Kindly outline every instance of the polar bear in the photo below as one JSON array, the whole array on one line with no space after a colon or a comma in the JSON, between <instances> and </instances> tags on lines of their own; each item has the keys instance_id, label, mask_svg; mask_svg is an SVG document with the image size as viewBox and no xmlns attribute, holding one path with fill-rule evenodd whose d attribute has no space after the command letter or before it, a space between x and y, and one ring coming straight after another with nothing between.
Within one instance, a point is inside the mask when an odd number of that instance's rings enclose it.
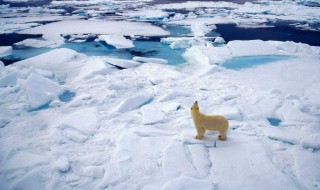
<instances>
[{"instance_id":1,"label":"polar bear","mask_svg":"<svg viewBox=\"0 0 320 190\"><path fill-rule=\"evenodd\" d=\"M227 131L229 126L229 122L228 121L225 117L218 115L206 115L200 112L199 109L198 102L196 101L191 108L191 113L194 123L195 127L197 131L197 136L194 138L199 140L202 139L204 134L205 134L205 130L217 131L220 133L219 138L219 140L223 140L223 141L227 139Z\"/></svg>"}]
</instances>

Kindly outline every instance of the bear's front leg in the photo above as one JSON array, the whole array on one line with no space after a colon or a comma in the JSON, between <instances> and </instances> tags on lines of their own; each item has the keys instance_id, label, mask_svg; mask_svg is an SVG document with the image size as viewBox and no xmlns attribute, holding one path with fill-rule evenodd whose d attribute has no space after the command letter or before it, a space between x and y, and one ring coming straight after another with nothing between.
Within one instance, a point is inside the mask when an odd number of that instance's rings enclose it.
<instances>
[{"instance_id":1,"label":"bear's front leg","mask_svg":"<svg viewBox=\"0 0 320 190\"><path fill-rule=\"evenodd\" d=\"M203 138L205 131L203 128L199 127L196 126L197 134L194 138L200 140Z\"/></svg>"}]
</instances>

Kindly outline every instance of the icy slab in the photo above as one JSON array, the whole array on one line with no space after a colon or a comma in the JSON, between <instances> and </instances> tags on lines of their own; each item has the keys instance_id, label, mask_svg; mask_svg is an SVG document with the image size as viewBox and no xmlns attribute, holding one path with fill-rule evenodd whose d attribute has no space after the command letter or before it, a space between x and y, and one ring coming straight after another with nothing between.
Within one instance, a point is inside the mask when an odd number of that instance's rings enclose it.
<instances>
[{"instance_id":1,"label":"icy slab","mask_svg":"<svg viewBox=\"0 0 320 190\"><path fill-rule=\"evenodd\" d=\"M169 16L169 14L168 13L163 11L164 10L154 9L138 9L140 10L133 12L134 11L130 11L121 13L118 14L125 16L128 16L134 19L143 20L157 20L165 18Z\"/></svg>"},{"instance_id":2,"label":"icy slab","mask_svg":"<svg viewBox=\"0 0 320 190\"><path fill-rule=\"evenodd\" d=\"M209 175L210 171L209 171L212 164L211 164L208 150L204 145L200 144L194 144L192 145L188 145L187 148L189 151L191 155L191 159L199 175L199 177L204 177Z\"/></svg>"},{"instance_id":3,"label":"icy slab","mask_svg":"<svg viewBox=\"0 0 320 190\"><path fill-rule=\"evenodd\" d=\"M224 44L227 42L221 37L217 37L214 41L214 43L219 44Z\"/></svg>"},{"instance_id":4,"label":"icy slab","mask_svg":"<svg viewBox=\"0 0 320 190\"><path fill-rule=\"evenodd\" d=\"M3 128L4 127L12 121L8 118L6 118L0 117L0 128Z\"/></svg>"},{"instance_id":5,"label":"icy slab","mask_svg":"<svg viewBox=\"0 0 320 190\"><path fill-rule=\"evenodd\" d=\"M143 95L137 95L129 97L124 100L120 103L118 107L116 107L114 111L117 112L122 113L133 110L143 105L152 100L152 97L150 95L146 95L142 94Z\"/></svg>"},{"instance_id":6,"label":"icy slab","mask_svg":"<svg viewBox=\"0 0 320 190\"><path fill-rule=\"evenodd\" d=\"M184 147L182 143L176 142L178 143L173 143L168 146L164 153L162 160L162 169L165 175L168 176L173 177L181 175L197 176L197 171L196 173L195 169L190 161L190 155L186 152Z\"/></svg>"},{"instance_id":7,"label":"icy slab","mask_svg":"<svg viewBox=\"0 0 320 190\"><path fill-rule=\"evenodd\" d=\"M184 98L185 97L192 97L192 93L186 92L177 91L174 91L170 92L166 94L161 97L160 96L160 101L163 102L167 101L174 100L180 97Z\"/></svg>"},{"instance_id":8,"label":"icy slab","mask_svg":"<svg viewBox=\"0 0 320 190\"><path fill-rule=\"evenodd\" d=\"M97 116L97 109L95 108L84 108L82 109L77 111L71 114L66 117L61 121L60 120L59 124L56 126L61 129L66 129L70 128L81 132L85 135L93 135L99 127L99 124Z\"/></svg>"},{"instance_id":9,"label":"icy slab","mask_svg":"<svg viewBox=\"0 0 320 190\"><path fill-rule=\"evenodd\" d=\"M229 48L232 53L233 56L243 56L262 55L272 55L277 54L278 50L277 49L274 45L264 42L266 41L258 40L242 41L234 40L236 41L231 41L227 43L228 48Z\"/></svg>"},{"instance_id":10,"label":"icy slab","mask_svg":"<svg viewBox=\"0 0 320 190\"><path fill-rule=\"evenodd\" d=\"M291 102L285 102L280 109L277 110L277 114L286 122L319 122L319 119L315 117L302 112L295 107Z\"/></svg>"},{"instance_id":11,"label":"icy slab","mask_svg":"<svg viewBox=\"0 0 320 190\"><path fill-rule=\"evenodd\" d=\"M268 128L265 133L268 138L273 140L280 141L284 143L290 144L292 145L299 144L301 137L301 135L296 132L288 130L289 129L281 128Z\"/></svg>"},{"instance_id":12,"label":"icy slab","mask_svg":"<svg viewBox=\"0 0 320 190\"><path fill-rule=\"evenodd\" d=\"M106 58L105 61L111 65L116 66L122 68L131 68L136 67L140 65L141 65L141 63L136 61L123 59L110 58Z\"/></svg>"},{"instance_id":13,"label":"icy slab","mask_svg":"<svg viewBox=\"0 0 320 190\"><path fill-rule=\"evenodd\" d=\"M0 70L5 67L4 63L0 60Z\"/></svg>"},{"instance_id":14,"label":"icy slab","mask_svg":"<svg viewBox=\"0 0 320 190\"><path fill-rule=\"evenodd\" d=\"M196 22L191 25L191 30L194 36L202 37L206 35L206 34L210 32L214 29L216 29L216 26L214 25L206 25L205 23L201 22Z\"/></svg>"},{"instance_id":15,"label":"icy slab","mask_svg":"<svg viewBox=\"0 0 320 190\"><path fill-rule=\"evenodd\" d=\"M101 166L87 166L89 167L85 167L82 172L83 175L95 179L103 178L105 173L105 171L103 167Z\"/></svg>"},{"instance_id":16,"label":"icy slab","mask_svg":"<svg viewBox=\"0 0 320 190\"><path fill-rule=\"evenodd\" d=\"M3 76L3 77L0 78L0 87L16 86L15 85L17 84L17 80L19 76L20 75L16 72L12 72L8 74Z\"/></svg>"},{"instance_id":17,"label":"icy slab","mask_svg":"<svg viewBox=\"0 0 320 190\"><path fill-rule=\"evenodd\" d=\"M59 48L48 52L41 54L37 56L26 59L15 63L16 65L29 68L32 67L39 69L50 70L59 68L61 65L81 57L81 54L80 54L73 50L66 48Z\"/></svg>"},{"instance_id":18,"label":"icy slab","mask_svg":"<svg viewBox=\"0 0 320 190\"><path fill-rule=\"evenodd\" d=\"M47 159L46 157L41 155L35 154L28 152L20 151L14 155L9 159L3 163L0 167L0 171L16 170L16 169L33 167L44 163L48 160Z\"/></svg>"},{"instance_id":19,"label":"icy slab","mask_svg":"<svg viewBox=\"0 0 320 190\"><path fill-rule=\"evenodd\" d=\"M167 44L169 44L169 46L171 49L175 49L188 48L194 46L204 46L208 43L205 40L205 39L197 37L169 37L167 38L161 38L161 42Z\"/></svg>"},{"instance_id":20,"label":"icy slab","mask_svg":"<svg viewBox=\"0 0 320 190\"><path fill-rule=\"evenodd\" d=\"M68 158L64 156L62 156L58 158L52 165L53 169L59 172L63 172L62 173L69 171L70 167L70 163Z\"/></svg>"},{"instance_id":21,"label":"icy slab","mask_svg":"<svg viewBox=\"0 0 320 190\"><path fill-rule=\"evenodd\" d=\"M214 189L213 185L210 180L202 179L198 179L186 176L181 176L167 183L166 183L162 189L163 190L172 190L176 189L177 190L181 189L186 190L192 190L197 189L206 190L210 190Z\"/></svg>"},{"instance_id":22,"label":"icy slab","mask_svg":"<svg viewBox=\"0 0 320 190\"><path fill-rule=\"evenodd\" d=\"M45 105L54 100L58 99L59 96L63 94L66 90L65 88L48 79L36 74L32 73L31 73L27 79L26 82L26 92L28 100L30 104L31 108L35 109Z\"/></svg>"},{"instance_id":23,"label":"icy slab","mask_svg":"<svg viewBox=\"0 0 320 190\"><path fill-rule=\"evenodd\" d=\"M59 43L56 41L41 40L35 39L26 39L20 42L15 43L14 45L16 46L31 47L35 48L52 47L56 47L62 44L62 42Z\"/></svg>"},{"instance_id":24,"label":"icy slab","mask_svg":"<svg viewBox=\"0 0 320 190\"><path fill-rule=\"evenodd\" d=\"M230 107L227 106L223 107L218 107L210 108L211 111L212 109L213 115L221 115L225 117L229 120L240 120L242 119L241 112L238 108L234 107Z\"/></svg>"},{"instance_id":25,"label":"icy slab","mask_svg":"<svg viewBox=\"0 0 320 190\"><path fill-rule=\"evenodd\" d=\"M2 23L0 21L1 26L0 30L0 34L12 33L15 32L27 29L41 25L38 23L9 23L11 22L7 23L6 22Z\"/></svg>"},{"instance_id":26,"label":"icy slab","mask_svg":"<svg viewBox=\"0 0 320 190\"><path fill-rule=\"evenodd\" d=\"M280 170L270 159L270 157L266 151L260 151L265 147L255 137L251 137L239 134L229 134L229 139L226 141L221 141L217 142L217 147L210 149L210 159L213 164L211 168L211 175L215 176L215 182L219 187L223 187L225 189L236 189L240 187L244 187L247 189L263 189L261 190L275 189L281 187L285 187L289 189L300 189L291 178ZM243 170L245 170L245 176L249 176L251 177L238 178L244 175ZM265 176L262 179L261 176ZM230 179L235 179L231 181Z\"/></svg>"},{"instance_id":27,"label":"icy slab","mask_svg":"<svg viewBox=\"0 0 320 190\"><path fill-rule=\"evenodd\" d=\"M12 54L12 46L0 46L0 58L8 56Z\"/></svg>"},{"instance_id":28,"label":"icy slab","mask_svg":"<svg viewBox=\"0 0 320 190\"><path fill-rule=\"evenodd\" d=\"M98 75L104 75L108 73L109 72L109 68L108 68L103 60L96 58L91 58L93 59L89 59L80 69L75 79L75 81L88 80L88 79L96 77Z\"/></svg>"},{"instance_id":29,"label":"icy slab","mask_svg":"<svg viewBox=\"0 0 320 190\"><path fill-rule=\"evenodd\" d=\"M294 151L293 156L294 154L294 164L293 168L295 175L304 186L308 189L310 189L315 190L319 188L320 182L320 177L319 168L317 167L320 159L320 155L316 153L313 153L309 151L305 150L299 150L299 149Z\"/></svg>"},{"instance_id":30,"label":"icy slab","mask_svg":"<svg viewBox=\"0 0 320 190\"><path fill-rule=\"evenodd\" d=\"M141 107L142 121L143 124L148 125L157 124L155 123L163 122L165 120L165 116L164 114L158 106L150 105L145 105Z\"/></svg>"},{"instance_id":31,"label":"icy slab","mask_svg":"<svg viewBox=\"0 0 320 190\"><path fill-rule=\"evenodd\" d=\"M134 45L132 41L128 39L127 40L124 36L120 35L112 34L114 35L100 35L99 38L100 40L104 41L108 44L115 47L115 48L119 49L123 49L130 48L134 47Z\"/></svg>"},{"instance_id":32,"label":"icy slab","mask_svg":"<svg viewBox=\"0 0 320 190\"><path fill-rule=\"evenodd\" d=\"M152 58L142 57L136 56L132 58L133 60L141 62L150 63L166 64L168 63L168 61L164 59L156 58Z\"/></svg>"},{"instance_id":33,"label":"icy slab","mask_svg":"<svg viewBox=\"0 0 320 190\"><path fill-rule=\"evenodd\" d=\"M314 134L310 136L303 138L300 142L301 146L306 149L309 149L310 148L314 150L319 150L320 148L320 133L316 134Z\"/></svg>"},{"instance_id":34,"label":"icy slab","mask_svg":"<svg viewBox=\"0 0 320 190\"><path fill-rule=\"evenodd\" d=\"M40 171L32 171L26 175L21 179L14 185L14 189L32 190L36 189L40 190L44 190L45 188L45 178L41 173Z\"/></svg>"},{"instance_id":35,"label":"icy slab","mask_svg":"<svg viewBox=\"0 0 320 190\"><path fill-rule=\"evenodd\" d=\"M56 22L25 30L18 32L24 34L42 34L49 35L72 34L80 34L78 33L86 34L90 33L95 34L110 34L125 35L129 36L133 35L150 36L155 36L168 35L169 33L161 28L147 23L138 22L118 21L105 21L83 20L67 20L65 21Z\"/></svg>"},{"instance_id":36,"label":"icy slab","mask_svg":"<svg viewBox=\"0 0 320 190\"><path fill-rule=\"evenodd\" d=\"M166 65L151 63L147 63L149 64L143 64L136 69L137 71L137 73L140 77L145 78L150 81L153 85L156 85L161 83L165 81L171 80L175 80L181 77L183 75L174 67L173 67Z\"/></svg>"}]
</instances>

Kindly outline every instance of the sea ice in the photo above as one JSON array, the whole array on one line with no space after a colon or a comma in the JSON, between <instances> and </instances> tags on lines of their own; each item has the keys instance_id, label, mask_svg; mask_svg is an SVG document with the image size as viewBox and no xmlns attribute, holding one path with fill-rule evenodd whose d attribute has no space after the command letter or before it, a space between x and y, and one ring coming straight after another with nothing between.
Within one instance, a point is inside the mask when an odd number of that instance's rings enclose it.
<instances>
[{"instance_id":1,"label":"sea ice","mask_svg":"<svg viewBox=\"0 0 320 190\"><path fill-rule=\"evenodd\" d=\"M70 128L81 132L86 135L93 135L99 127L99 122L97 116L97 109L95 108L83 108L67 116L60 121L57 125L58 128L62 129L66 129Z\"/></svg>"},{"instance_id":2,"label":"sea ice","mask_svg":"<svg viewBox=\"0 0 320 190\"><path fill-rule=\"evenodd\" d=\"M8 56L12 54L12 46L0 46L0 58Z\"/></svg>"},{"instance_id":3,"label":"sea ice","mask_svg":"<svg viewBox=\"0 0 320 190\"><path fill-rule=\"evenodd\" d=\"M3 163L0 168L1 171L14 170L22 168L28 168L45 163L47 160L47 158L43 155L34 154L29 152L21 151L19 151L14 155Z\"/></svg>"},{"instance_id":4,"label":"sea ice","mask_svg":"<svg viewBox=\"0 0 320 190\"><path fill-rule=\"evenodd\" d=\"M42 54L20 61L15 63L16 65L29 68L32 67L34 68L48 70L61 69L61 65L65 64L80 57L81 57L82 54L80 54L73 50L65 48L58 48Z\"/></svg>"},{"instance_id":5,"label":"sea ice","mask_svg":"<svg viewBox=\"0 0 320 190\"><path fill-rule=\"evenodd\" d=\"M14 185L14 189L32 190L36 189L40 190L44 190L45 188L45 178L41 172L40 170L38 171L33 171L29 173L23 177Z\"/></svg>"},{"instance_id":6,"label":"sea ice","mask_svg":"<svg viewBox=\"0 0 320 190\"><path fill-rule=\"evenodd\" d=\"M36 39L26 39L20 42L15 43L14 46L21 46L37 48L50 47L52 48L61 45L61 43L58 43L55 41L40 40Z\"/></svg>"},{"instance_id":7,"label":"sea ice","mask_svg":"<svg viewBox=\"0 0 320 190\"><path fill-rule=\"evenodd\" d=\"M111 35L101 35L100 34L99 39L104 41L108 44L115 47L115 48L119 49L123 49L130 48L134 47L133 42L130 40L125 38L124 36L120 35L113 34Z\"/></svg>"},{"instance_id":8,"label":"sea ice","mask_svg":"<svg viewBox=\"0 0 320 190\"><path fill-rule=\"evenodd\" d=\"M147 105L145 105L141 107L142 121L143 124L148 125L157 124L155 123L163 122L165 118L165 116L163 112L161 111L159 107L155 106Z\"/></svg>"},{"instance_id":9,"label":"sea ice","mask_svg":"<svg viewBox=\"0 0 320 190\"><path fill-rule=\"evenodd\" d=\"M156 63L163 64L167 64L168 62L167 60L158 58L152 58L142 57L136 56L132 58L133 60L147 63Z\"/></svg>"},{"instance_id":10,"label":"sea ice","mask_svg":"<svg viewBox=\"0 0 320 190\"><path fill-rule=\"evenodd\" d=\"M123 113L124 112L130 111L139 107L143 105L152 100L152 97L149 95L145 95L141 94L143 95L137 95L129 97L124 100L120 103L118 107L116 107L114 111L117 112Z\"/></svg>"},{"instance_id":11,"label":"sea ice","mask_svg":"<svg viewBox=\"0 0 320 190\"><path fill-rule=\"evenodd\" d=\"M209 190L214 189L213 186L213 184L209 181L211 180L199 179L186 176L181 176L169 182L161 189L164 190L171 190L176 189L176 190L180 189L187 190L192 190L196 189Z\"/></svg>"},{"instance_id":12,"label":"sea ice","mask_svg":"<svg viewBox=\"0 0 320 190\"><path fill-rule=\"evenodd\" d=\"M123 59L120 59L108 57L109 58L105 58L106 62L113 66L115 66L126 69L127 68L137 67L137 66L141 65L141 63L136 61Z\"/></svg>"},{"instance_id":13,"label":"sea ice","mask_svg":"<svg viewBox=\"0 0 320 190\"><path fill-rule=\"evenodd\" d=\"M104 21L82 20L68 20L64 21L56 22L25 30L18 32L24 34L43 34L47 35L74 34L82 33L103 34L110 34L125 35L130 36L130 35L153 36L157 35L161 36L164 35L168 35L169 33L161 28L147 23L138 22L118 21Z\"/></svg>"},{"instance_id":14,"label":"sea ice","mask_svg":"<svg viewBox=\"0 0 320 190\"><path fill-rule=\"evenodd\" d=\"M45 105L54 100L58 99L60 95L62 95L66 90L65 88L48 79L36 74L32 73L31 73L27 79L26 82L26 92L28 100L32 109L35 109Z\"/></svg>"}]
</instances>

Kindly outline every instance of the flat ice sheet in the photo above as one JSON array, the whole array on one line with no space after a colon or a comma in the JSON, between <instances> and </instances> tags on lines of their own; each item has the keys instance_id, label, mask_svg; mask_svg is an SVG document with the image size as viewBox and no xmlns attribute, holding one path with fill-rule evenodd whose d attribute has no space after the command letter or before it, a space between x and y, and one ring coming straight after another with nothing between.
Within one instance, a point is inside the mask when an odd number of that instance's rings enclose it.
<instances>
[{"instance_id":1,"label":"flat ice sheet","mask_svg":"<svg viewBox=\"0 0 320 190\"><path fill-rule=\"evenodd\" d=\"M72 34L82 34L86 33L99 34L108 34L129 35L134 35L155 36L168 35L169 33L161 28L147 23L136 22L120 21L104 21L82 20L68 20L66 21L56 22L25 30L18 32L24 34L42 34L49 35Z\"/></svg>"}]
</instances>

